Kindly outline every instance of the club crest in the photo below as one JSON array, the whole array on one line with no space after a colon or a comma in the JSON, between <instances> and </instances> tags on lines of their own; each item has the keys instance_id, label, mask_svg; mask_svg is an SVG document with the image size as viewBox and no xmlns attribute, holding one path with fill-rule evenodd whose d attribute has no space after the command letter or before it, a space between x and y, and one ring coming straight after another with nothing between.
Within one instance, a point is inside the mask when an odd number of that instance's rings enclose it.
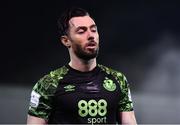
<instances>
[{"instance_id":1,"label":"club crest","mask_svg":"<svg viewBox=\"0 0 180 125\"><path fill-rule=\"evenodd\" d=\"M116 88L116 84L113 82L114 81L106 77L105 78L103 85L104 88L109 91L114 91Z\"/></svg>"}]
</instances>

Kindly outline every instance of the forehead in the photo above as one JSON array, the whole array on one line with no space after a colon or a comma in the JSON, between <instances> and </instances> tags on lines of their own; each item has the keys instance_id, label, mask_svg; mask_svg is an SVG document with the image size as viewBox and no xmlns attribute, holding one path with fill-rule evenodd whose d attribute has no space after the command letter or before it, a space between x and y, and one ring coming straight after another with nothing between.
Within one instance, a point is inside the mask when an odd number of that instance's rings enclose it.
<instances>
[{"instance_id":1,"label":"forehead","mask_svg":"<svg viewBox=\"0 0 180 125\"><path fill-rule=\"evenodd\" d=\"M69 20L70 27L72 27L76 28L80 26L87 26L88 27L92 25L95 25L95 23L93 19L89 16L85 16L81 17L74 17Z\"/></svg>"}]
</instances>

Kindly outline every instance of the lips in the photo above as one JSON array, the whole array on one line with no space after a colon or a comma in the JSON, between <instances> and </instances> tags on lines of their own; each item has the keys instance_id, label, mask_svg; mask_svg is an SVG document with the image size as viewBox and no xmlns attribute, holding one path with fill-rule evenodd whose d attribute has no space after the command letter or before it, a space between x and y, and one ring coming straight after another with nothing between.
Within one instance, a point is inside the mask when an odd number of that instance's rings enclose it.
<instances>
[{"instance_id":1,"label":"lips","mask_svg":"<svg viewBox=\"0 0 180 125\"><path fill-rule=\"evenodd\" d=\"M94 47L98 44L95 42L90 42L86 44L86 47Z\"/></svg>"}]
</instances>

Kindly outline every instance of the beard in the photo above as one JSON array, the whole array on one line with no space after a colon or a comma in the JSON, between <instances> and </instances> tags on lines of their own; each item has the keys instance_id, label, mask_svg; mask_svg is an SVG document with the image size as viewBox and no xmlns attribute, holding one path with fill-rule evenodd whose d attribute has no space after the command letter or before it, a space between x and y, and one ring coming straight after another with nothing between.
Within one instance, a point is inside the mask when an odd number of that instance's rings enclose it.
<instances>
[{"instance_id":1,"label":"beard","mask_svg":"<svg viewBox=\"0 0 180 125\"><path fill-rule=\"evenodd\" d=\"M84 48L81 46L77 44L74 46L74 52L76 55L78 57L84 60L89 60L97 57L98 55L99 49L99 45L97 45L97 48L91 49L86 49L84 46Z\"/></svg>"}]
</instances>

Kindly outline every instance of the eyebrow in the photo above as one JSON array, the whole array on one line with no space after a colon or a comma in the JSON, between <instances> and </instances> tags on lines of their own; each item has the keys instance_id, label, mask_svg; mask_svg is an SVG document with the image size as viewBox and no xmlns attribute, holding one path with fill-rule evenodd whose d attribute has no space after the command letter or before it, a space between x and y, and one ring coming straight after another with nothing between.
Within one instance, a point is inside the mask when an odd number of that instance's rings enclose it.
<instances>
[{"instance_id":1,"label":"eyebrow","mask_svg":"<svg viewBox=\"0 0 180 125\"><path fill-rule=\"evenodd\" d=\"M80 26L78 27L77 27L76 31L78 31L80 29L86 29L86 26ZM91 28L97 28L97 25L94 24L89 27Z\"/></svg>"},{"instance_id":2,"label":"eyebrow","mask_svg":"<svg viewBox=\"0 0 180 125\"><path fill-rule=\"evenodd\" d=\"M97 28L97 25L94 24L89 27L91 28Z\"/></svg>"}]
</instances>

